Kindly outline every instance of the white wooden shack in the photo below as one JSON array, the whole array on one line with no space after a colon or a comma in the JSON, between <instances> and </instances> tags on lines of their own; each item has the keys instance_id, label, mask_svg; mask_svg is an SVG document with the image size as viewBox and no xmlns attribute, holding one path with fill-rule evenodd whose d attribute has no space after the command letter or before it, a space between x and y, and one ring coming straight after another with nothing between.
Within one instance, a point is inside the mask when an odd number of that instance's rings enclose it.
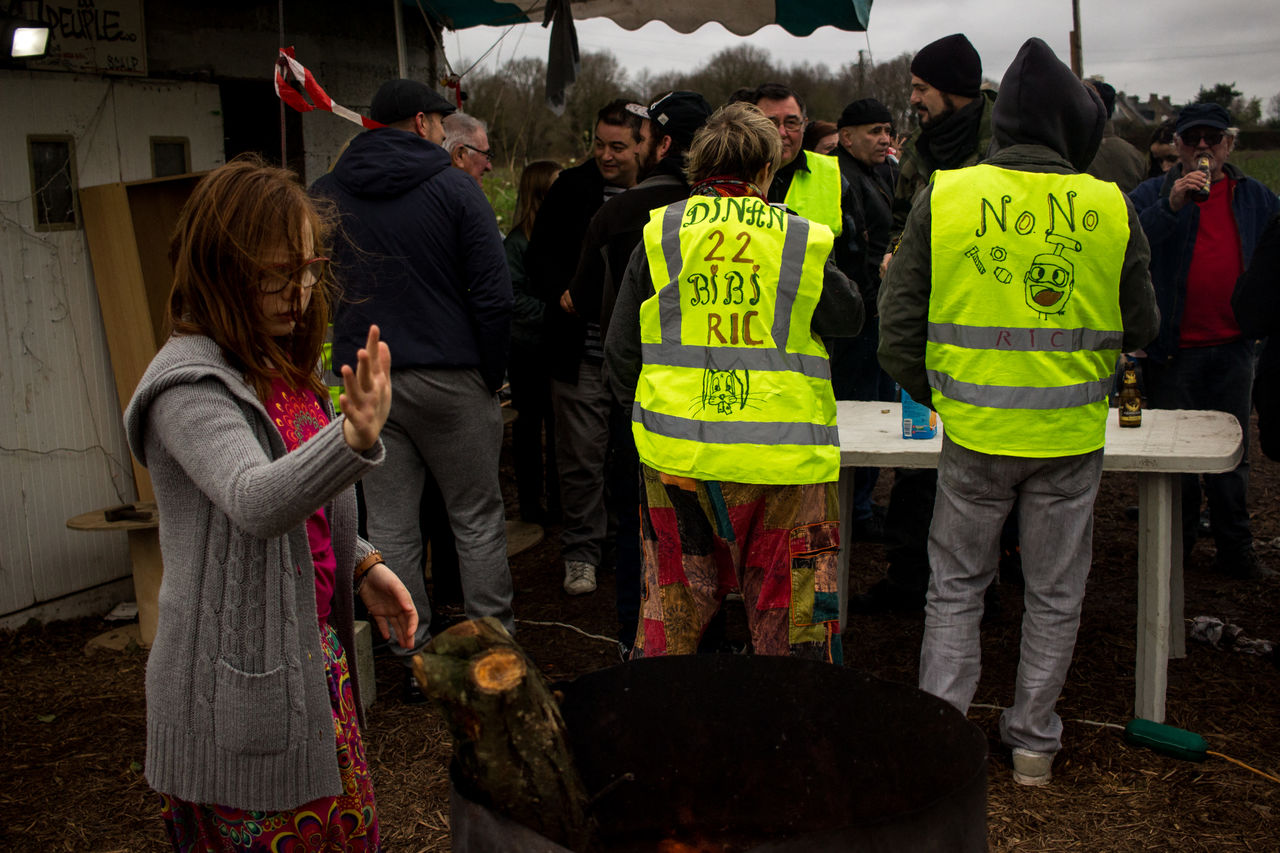
<instances>
[{"instance_id":1,"label":"white wooden shack","mask_svg":"<svg viewBox=\"0 0 1280 853\"><path fill-rule=\"evenodd\" d=\"M329 113L281 113L271 80L278 47L291 44L336 102L364 112L379 83L398 74L394 2L366 5L317 0L283 2L283 26L278 3L245 2L189 3L164 0L66 0L19 3L26 17L49 21L54 31L49 58L0 64L0 373L0 487L0 628L98 613L133 598L130 559L125 534L69 531L65 521L84 512L133 501L137 496L84 224L77 200L81 188L212 169L241 151L256 150L279 162L282 130L289 162L308 183L323 172L358 127ZM426 80L428 27L408 14L403 21L409 77ZM150 227L136 239L168 245L167 228Z\"/></svg>"}]
</instances>

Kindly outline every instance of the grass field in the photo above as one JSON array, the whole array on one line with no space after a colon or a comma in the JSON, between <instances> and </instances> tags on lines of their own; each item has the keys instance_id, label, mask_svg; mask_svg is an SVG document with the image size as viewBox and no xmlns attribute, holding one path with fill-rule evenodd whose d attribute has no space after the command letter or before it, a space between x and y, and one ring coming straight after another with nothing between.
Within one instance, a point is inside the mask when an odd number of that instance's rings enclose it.
<instances>
[{"instance_id":1,"label":"grass field","mask_svg":"<svg viewBox=\"0 0 1280 853\"><path fill-rule=\"evenodd\" d=\"M496 214L499 231L505 236L512 226L519 180L519 168L495 164L493 170L487 174L482 182L483 189Z\"/></svg>"},{"instance_id":2,"label":"grass field","mask_svg":"<svg viewBox=\"0 0 1280 853\"><path fill-rule=\"evenodd\" d=\"M1267 185L1273 192L1280 193L1280 150L1251 151L1245 150L1239 150L1232 154L1231 159L1238 167L1248 175Z\"/></svg>"}]
</instances>

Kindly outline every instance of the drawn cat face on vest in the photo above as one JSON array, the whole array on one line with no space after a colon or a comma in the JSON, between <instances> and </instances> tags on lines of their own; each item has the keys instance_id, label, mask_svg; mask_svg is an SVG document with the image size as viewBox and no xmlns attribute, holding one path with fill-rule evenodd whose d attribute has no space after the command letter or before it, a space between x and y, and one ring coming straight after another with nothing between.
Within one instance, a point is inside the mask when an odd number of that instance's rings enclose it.
<instances>
[{"instance_id":1,"label":"drawn cat face on vest","mask_svg":"<svg viewBox=\"0 0 1280 853\"><path fill-rule=\"evenodd\" d=\"M703 408L713 407L718 414L727 415L745 408L747 404L748 390L747 371L709 369L704 372L703 387L700 403Z\"/></svg>"}]
</instances>

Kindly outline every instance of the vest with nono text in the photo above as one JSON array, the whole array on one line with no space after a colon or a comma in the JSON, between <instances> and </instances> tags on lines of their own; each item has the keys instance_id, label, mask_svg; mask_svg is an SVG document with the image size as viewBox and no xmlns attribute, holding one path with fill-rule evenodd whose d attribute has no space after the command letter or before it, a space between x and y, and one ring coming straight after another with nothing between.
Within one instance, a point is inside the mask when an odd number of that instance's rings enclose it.
<instances>
[{"instance_id":1,"label":"vest with nono text","mask_svg":"<svg viewBox=\"0 0 1280 853\"><path fill-rule=\"evenodd\" d=\"M939 412L948 436L962 446L986 454L1044 458L1088 453L1103 447L1108 394L1124 334L1118 286L1129 234L1127 206L1117 186L1087 176L1026 172L981 165L959 170L935 172L932 181L932 270L926 363L934 408Z\"/></svg>"}]
</instances>

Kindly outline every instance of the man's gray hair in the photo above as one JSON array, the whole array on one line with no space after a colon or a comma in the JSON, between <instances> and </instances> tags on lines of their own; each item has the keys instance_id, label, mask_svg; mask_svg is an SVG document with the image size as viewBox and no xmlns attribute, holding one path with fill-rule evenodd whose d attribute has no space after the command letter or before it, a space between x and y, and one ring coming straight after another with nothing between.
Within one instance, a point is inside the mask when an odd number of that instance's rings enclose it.
<instances>
[{"instance_id":1,"label":"man's gray hair","mask_svg":"<svg viewBox=\"0 0 1280 853\"><path fill-rule=\"evenodd\" d=\"M477 145L477 141L481 132L487 132L487 126L482 120L460 112L456 112L445 117L443 121L445 136L442 147L451 154L460 145Z\"/></svg>"}]
</instances>

